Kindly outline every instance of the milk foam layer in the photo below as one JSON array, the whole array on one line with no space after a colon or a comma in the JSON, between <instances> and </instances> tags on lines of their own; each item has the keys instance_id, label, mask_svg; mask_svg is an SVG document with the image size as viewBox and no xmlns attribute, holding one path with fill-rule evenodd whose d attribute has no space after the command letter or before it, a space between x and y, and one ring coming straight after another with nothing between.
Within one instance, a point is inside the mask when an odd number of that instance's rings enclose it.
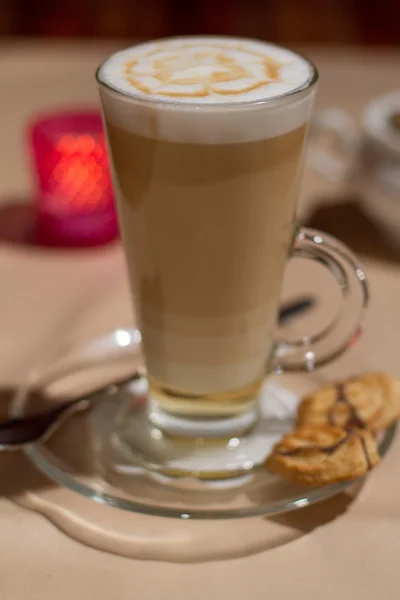
<instances>
[{"instance_id":1,"label":"milk foam layer","mask_svg":"<svg viewBox=\"0 0 400 600\"><path fill-rule=\"evenodd\" d=\"M136 134L171 141L197 143L234 143L258 140L283 134L299 127L308 120L310 104L306 89L314 74L314 69L306 60L288 50L258 41L236 38L173 38L134 46L112 56L99 68L99 81L109 86L100 88L106 118L115 125ZM289 95L297 90L299 94Z\"/></svg>"},{"instance_id":2,"label":"milk foam layer","mask_svg":"<svg viewBox=\"0 0 400 600\"><path fill-rule=\"evenodd\" d=\"M179 102L200 104L207 103L231 103L247 101L259 101L286 94L302 86L309 80L311 73L309 64L299 56L287 50L265 43L249 40L214 38L177 38L144 44L127 49L112 56L103 66L100 73L101 79L119 91L140 97Z\"/></svg>"}]
</instances>

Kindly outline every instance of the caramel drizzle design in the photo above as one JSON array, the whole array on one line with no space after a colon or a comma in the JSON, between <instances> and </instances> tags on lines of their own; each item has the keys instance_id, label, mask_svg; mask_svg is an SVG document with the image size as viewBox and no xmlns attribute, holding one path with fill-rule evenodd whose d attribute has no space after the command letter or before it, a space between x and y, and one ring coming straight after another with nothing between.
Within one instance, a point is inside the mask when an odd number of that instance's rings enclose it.
<instances>
[{"instance_id":1,"label":"caramel drizzle design","mask_svg":"<svg viewBox=\"0 0 400 600\"><path fill-rule=\"evenodd\" d=\"M271 58L250 50L239 47L225 48L212 47L196 52L191 56L183 57L178 50L198 48L198 46L184 45L176 51L168 51L168 56L160 59L154 58L151 69L146 72L139 72L136 67L142 59L148 59L162 51L162 47L154 49L137 59L128 60L124 66L124 73L129 84L142 93L150 95L155 94L170 97L190 97L197 98L206 97L213 94L233 96L254 90L271 83L280 81L279 71L282 65ZM263 64L264 79L256 79L252 72L223 51L236 50L244 52L254 58L254 64ZM176 78L175 72L192 68L196 64L216 67L213 73L199 77L185 78ZM254 80L244 87L229 90L216 87L217 84L226 83L235 81L239 82L248 79ZM201 88L194 90L171 90L172 85L186 86L195 85ZM155 89L151 89L144 81L147 76L156 80L157 84ZM170 89L162 89L168 85Z\"/></svg>"}]
</instances>

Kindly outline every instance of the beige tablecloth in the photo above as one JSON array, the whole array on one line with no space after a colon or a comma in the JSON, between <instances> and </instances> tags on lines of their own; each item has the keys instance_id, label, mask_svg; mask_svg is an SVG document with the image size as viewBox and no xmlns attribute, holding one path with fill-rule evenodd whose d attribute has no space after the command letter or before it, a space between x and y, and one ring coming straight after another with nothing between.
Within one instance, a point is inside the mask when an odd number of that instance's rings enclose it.
<instances>
[{"instance_id":1,"label":"beige tablecloth","mask_svg":"<svg viewBox=\"0 0 400 600\"><path fill-rule=\"evenodd\" d=\"M384 463L371 477L345 515L330 519L314 513L298 520L298 526L304 533L295 541L277 548L235 560L185 565L125 559L90 549L70 539L41 516L18 507L5 497L5 479L18 479L18 458L0 455L0 600L68 600L72 598L108 600L175 598L195 599L206 598L303 600L332 599L370 600L379 598L398 599L400 583L399 554L400 540L400 442L399 438ZM39 249L0 243L0 327L1 333L0 372L3 395L18 381L24 371L52 342L80 340L131 320L122 256L119 246L84 252L50 252ZM31 186L27 157L24 147L25 124L34 114L50 108L89 105L97 101L93 70L110 48L92 43L73 44L46 42L34 44L19 42L0 45L1 96L0 103L0 201L29 201ZM318 105L340 105L356 117L367 99L392 88L400 81L400 53L387 51L380 53L314 49L309 52L322 72ZM345 356L337 365L337 370L360 368L385 368L400 376L400 264L371 256L364 261L370 277L373 295L362 342L352 353L351 362ZM304 217L312 210L314 201L333 190L323 179L308 172L305 181L301 211Z\"/></svg>"}]
</instances>

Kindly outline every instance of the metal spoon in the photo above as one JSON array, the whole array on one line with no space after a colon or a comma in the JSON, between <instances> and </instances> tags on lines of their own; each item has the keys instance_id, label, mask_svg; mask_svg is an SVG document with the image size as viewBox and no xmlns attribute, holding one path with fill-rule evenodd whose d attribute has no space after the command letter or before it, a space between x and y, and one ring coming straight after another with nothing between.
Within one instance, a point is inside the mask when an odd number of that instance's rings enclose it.
<instances>
[{"instance_id":1,"label":"metal spoon","mask_svg":"<svg viewBox=\"0 0 400 600\"><path fill-rule=\"evenodd\" d=\"M110 395L115 394L122 388L129 383L142 377L142 373L136 372L130 376L106 386L94 390L85 396L59 403L53 408L33 416L9 420L0 424L0 451L9 450L18 450L26 445L43 440L51 436L54 432L66 418L76 413L88 410L96 400L102 397L106 394ZM301 298L286 304L281 308L279 316L279 325L284 324L296 316L310 309L315 303L314 298Z\"/></svg>"},{"instance_id":2,"label":"metal spoon","mask_svg":"<svg viewBox=\"0 0 400 600\"><path fill-rule=\"evenodd\" d=\"M96 389L82 397L58 403L54 408L32 416L19 419L12 419L0 424L0 451L7 450L17 450L26 445L43 440L51 436L66 418L76 413L88 410L97 399L104 396L104 394L113 395L126 385L138 379L142 376L139 372L135 372L130 376L106 386L101 387Z\"/></svg>"}]
</instances>

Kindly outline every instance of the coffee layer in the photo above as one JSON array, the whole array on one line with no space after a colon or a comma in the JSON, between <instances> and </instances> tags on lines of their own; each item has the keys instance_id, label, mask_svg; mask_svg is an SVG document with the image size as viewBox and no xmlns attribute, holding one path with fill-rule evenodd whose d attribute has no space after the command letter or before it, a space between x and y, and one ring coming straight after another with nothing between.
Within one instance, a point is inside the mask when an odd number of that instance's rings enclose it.
<instances>
[{"instance_id":1,"label":"coffee layer","mask_svg":"<svg viewBox=\"0 0 400 600\"><path fill-rule=\"evenodd\" d=\"M270 354L283 273L293 230L293 214L298 189L305 125L283 135L251 143L211 145L173 143L136 135L115 126L106 113L106 122L115 171L121 225L131 285L148 368L152 376L173 389L195 393L217 393L247 385L263 373Z\"/></svg>"}]
</instances>

